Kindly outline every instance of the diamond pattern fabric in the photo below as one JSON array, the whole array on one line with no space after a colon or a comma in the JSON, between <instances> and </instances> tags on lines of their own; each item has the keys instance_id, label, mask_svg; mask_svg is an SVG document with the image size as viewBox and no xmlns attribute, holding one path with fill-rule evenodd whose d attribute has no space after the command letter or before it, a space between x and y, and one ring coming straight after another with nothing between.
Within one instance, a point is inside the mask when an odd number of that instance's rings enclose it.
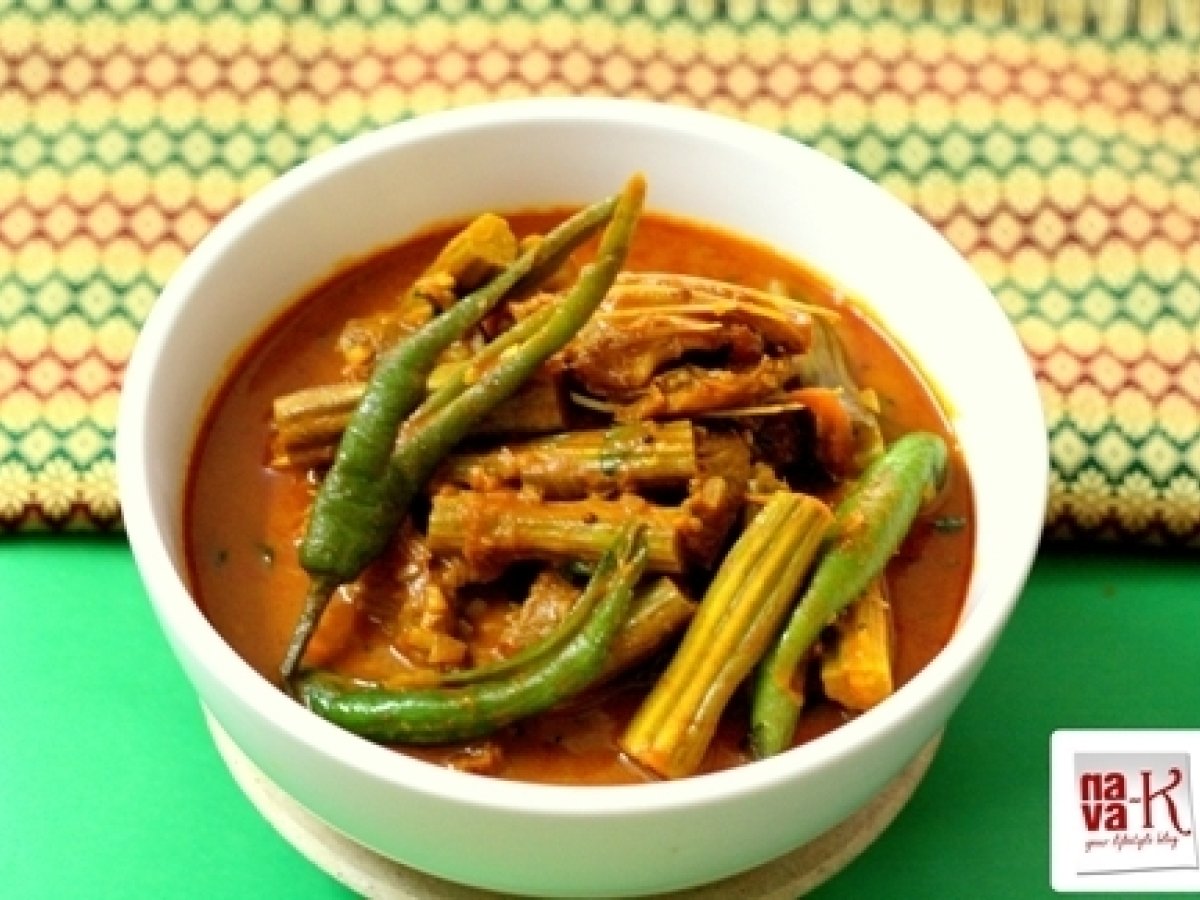
<instances>
[{"instance_id":1,"label":"diamond pattern fabric","mask_svg":"<svg viewBox=\"0 0 1200 900\"><path fill-rule=\"evenodd\" d=\"M583 94L637 97L698 107L750 121L812 145L878 181L943 232L989 284L1023 341L1039 381L1052 453L1052 494L1045 521L1050 538L1200 544L1200 6L1190 0L420 0L176 2L172 0L0 2L0 528L119 529L112 443L122 372L142 321L174 268L217 220L279 173L359 132L440 109L514 96Z\"/></svg>"}]
</instances>

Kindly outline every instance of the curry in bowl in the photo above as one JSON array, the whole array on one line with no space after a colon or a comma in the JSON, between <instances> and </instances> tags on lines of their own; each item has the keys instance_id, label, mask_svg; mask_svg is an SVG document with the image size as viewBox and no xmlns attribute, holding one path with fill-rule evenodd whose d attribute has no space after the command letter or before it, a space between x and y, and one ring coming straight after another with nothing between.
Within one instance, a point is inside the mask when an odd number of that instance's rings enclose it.
<instances>
[{"instance_id":1,"label":"curry in bowl","mask_svg":"<svg viewBox=\"0 0 1200 900\"><path fill-rule=\"evenodd\" d=\"M683 777L745 764L815 738L876 705L916 673L948 642L963 604L974 556L971 492L966 469L935 391L861 304L802 262L710 224L642 211L644 183L634 176L621 193L580 210L501 210L432 229L350 263L302 297L237 360L207 413L193 456L184 511L190 578L204 614L238 654L316 713L371 740L445 766L511 779L569 784L610 784Z\"/></svg>"}]
</instances>

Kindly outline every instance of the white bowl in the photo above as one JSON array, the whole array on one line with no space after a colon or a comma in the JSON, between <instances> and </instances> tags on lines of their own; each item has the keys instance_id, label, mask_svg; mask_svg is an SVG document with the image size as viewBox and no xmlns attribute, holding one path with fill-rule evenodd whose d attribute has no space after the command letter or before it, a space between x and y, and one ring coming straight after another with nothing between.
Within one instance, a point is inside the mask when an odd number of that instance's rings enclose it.
<instances>
[{"instance_id":1,"label":"white bowl","mask_svg":"<svg viewBox=\"0 0 1200 900\"><path fill-rule=\"evenodd\" d=\"M163 629L199 697L240 748L277 784L333 827L387 857L451 880L500 891L557 896L617 896L664 891L708 882L774 859L843 820L883 787L943 726L981 668L1015 605L1039 540L1046 494L1048 452L1041 409L1027 358L993 297L961 257L925 222L878 187L831 159L784 137L702 112L623 100L524 100L469 108L401 123L351 141L284 175L223 220L184 263L151 311L127 371L118 431L118 468L125 523L136 560ZM586 202L609 193L637 169L649 176L649 207L715 222L811 262L864 298L921 363L947 397L973 480L978 521L974 568L962 621L947 648L885 704L807 746L734 770L669 783L615 787L537 787L440 769L370 744L308 713L251 670L202 617L185 583L182 507L185 473L199 418L228 360L303 290L345 261L437 222L479 211Z\"/></svg>"}]
</instances>

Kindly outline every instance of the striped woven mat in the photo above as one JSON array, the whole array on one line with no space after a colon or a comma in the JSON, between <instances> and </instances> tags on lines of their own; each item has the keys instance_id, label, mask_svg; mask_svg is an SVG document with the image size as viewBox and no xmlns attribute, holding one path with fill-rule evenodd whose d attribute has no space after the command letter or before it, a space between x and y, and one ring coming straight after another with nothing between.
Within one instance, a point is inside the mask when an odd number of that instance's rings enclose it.
<instances>
[{"instance_id":1,"label":"striped woven mat","mask_svg":"<svg viewBox=\"0 0 1200 900\"><path fill-rule=\"evenodd\" d=\"M1039 378L1053 454L1048 536L1200 544L1200 2L1193 0L358 0L187 2L152 0L0 2L0 528L112 529L121 526L111 449L121 376L141 321L180 260L219 218L281 171L362 131L439 109L520 95L600 94L646 98L709 109L778 130L849 163L911 205L959 247L992 289L1018 329Z\"/></svg>"}]
</instances>

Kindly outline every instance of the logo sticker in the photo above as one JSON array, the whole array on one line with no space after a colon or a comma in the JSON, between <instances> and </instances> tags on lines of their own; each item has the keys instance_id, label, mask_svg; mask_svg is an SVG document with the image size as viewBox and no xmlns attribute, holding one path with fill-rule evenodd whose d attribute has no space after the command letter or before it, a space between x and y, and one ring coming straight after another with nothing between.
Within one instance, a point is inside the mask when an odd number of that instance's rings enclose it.
<instances>
[{"instance_id":1,"label":"logo sticker","mask_svg":"<svg viewBox=\"0 0 1200 900\"><path fill-rule=\"evenodd\" d=\"M1200 732L1124 731L1120 732L1060 731L1053 736L1051 776L1052 884L1058 891L1174 891L1200 889L1200 843L1195 828L1194 765L1200 761Z\"/></svg>"}]
</instances>

